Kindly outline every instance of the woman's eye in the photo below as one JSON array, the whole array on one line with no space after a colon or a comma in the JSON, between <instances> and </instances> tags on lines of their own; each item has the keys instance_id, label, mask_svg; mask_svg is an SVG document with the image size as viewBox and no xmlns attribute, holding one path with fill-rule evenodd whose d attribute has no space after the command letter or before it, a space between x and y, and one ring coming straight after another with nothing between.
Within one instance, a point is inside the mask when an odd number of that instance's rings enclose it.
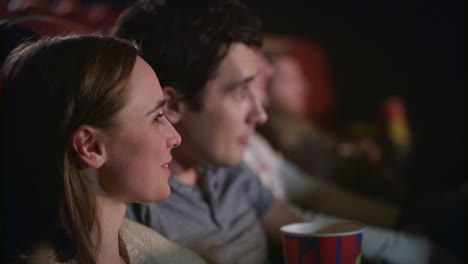
<instances>
[{"instance_id":1,"label":"woman's eye","mask_svg":"<svg viewBox=\"0 0 468 264\"><path fill-rule=\"evenodd\" d=\"M164 111L163 113L159 113L154 119L155 122L158 123L162 123L163 119L165 115Z\"/></svg>"}]
</instances>

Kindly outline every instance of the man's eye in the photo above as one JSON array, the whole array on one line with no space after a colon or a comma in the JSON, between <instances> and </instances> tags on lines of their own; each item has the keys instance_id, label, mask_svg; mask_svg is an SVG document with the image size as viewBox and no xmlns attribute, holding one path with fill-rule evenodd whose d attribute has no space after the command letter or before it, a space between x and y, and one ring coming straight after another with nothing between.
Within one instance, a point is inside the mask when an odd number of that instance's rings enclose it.
<instances>
[{"instance_id":1,"label":"man's eye","mask_svg":"<svg viewBox=\"0 0 468 264\"><path fill-rule=\"evenodd\" d=\"M246 97L248 89L246 86L243 86L238 88L233 91L233 94L235 98L241 99L245 97Z\"/></svg>"}]
</instances>

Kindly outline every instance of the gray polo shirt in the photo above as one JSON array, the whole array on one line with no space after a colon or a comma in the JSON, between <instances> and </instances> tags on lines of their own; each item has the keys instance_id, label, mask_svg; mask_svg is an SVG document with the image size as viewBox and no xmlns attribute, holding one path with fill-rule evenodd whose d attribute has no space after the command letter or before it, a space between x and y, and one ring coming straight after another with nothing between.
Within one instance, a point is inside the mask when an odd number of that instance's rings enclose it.
<instances>
[{"instance_id":1,"label":"gray polo shirt","mask_svg":"<svg viewBox=\"0 0 468 264\"><path fill-rule=\"evenodd\" d=\"M144 204L131 204L127 211L127 217L151 227L169 239L192 249L204 257L217 263L248 263L257 264L266 262L266 254L267 245L265 233L259 221L272 205L272 193L264 187L246 164L242 163L238 166L213 169L207 169L205 173L207 184L207 194L203 195L196 186L186 185L171 177L169 181L172 192L169 198L163 201Z\"/></svg>"}]
</instances>

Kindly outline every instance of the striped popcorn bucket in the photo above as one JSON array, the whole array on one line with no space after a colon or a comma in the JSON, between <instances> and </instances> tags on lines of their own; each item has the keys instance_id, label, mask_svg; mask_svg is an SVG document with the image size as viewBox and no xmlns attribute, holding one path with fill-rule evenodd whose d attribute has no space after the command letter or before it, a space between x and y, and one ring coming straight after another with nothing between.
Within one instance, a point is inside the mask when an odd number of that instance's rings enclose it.
<instances>
[{"instance_id":1,"label":"striped popcorn bucket","mask_svg":"<svg viewBox=\"0 0 468 264\"><path fill-rule=\"evenodd\" d=\"M284 258L284 262L288 264L361 264L361 250L364 225L356 222L311 223L300 223L292 224L281 227Z\"/></svg>"}]
</instances>

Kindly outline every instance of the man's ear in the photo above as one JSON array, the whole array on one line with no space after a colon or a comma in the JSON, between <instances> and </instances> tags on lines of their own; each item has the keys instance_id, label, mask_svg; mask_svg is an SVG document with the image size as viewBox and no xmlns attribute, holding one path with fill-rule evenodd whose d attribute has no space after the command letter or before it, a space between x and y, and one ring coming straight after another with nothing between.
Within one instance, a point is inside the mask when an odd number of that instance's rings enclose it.
<instances>
[{"instance_id":1,"label":"man's ear","mask_svg":"<svg viewBox=\"0 0 468 264\"><path fill-rule=\"evenodd\" d=\"M103 165L107 158L104 143L102 138L102 134L96 129L90 126L83 125L78 128L71 136L70 141L73 149L77 155L81 163L87 166L94 168L99 168Z\"/></svg>"},{"instance_id":2,"label":"man's ear","mask_svg":"<svg viewBox=\"0 0 468 264\"><path fill-rule=\"evenodd\" d=\"M180 96L176 89L170 86L166 86L162 88L165 100L166 98L166 103L164 107L165 113L165 115L172 124L176 124L179 122L183 115L186 106L184 101L180 100Z\"/></svg>"}]
</instances>

